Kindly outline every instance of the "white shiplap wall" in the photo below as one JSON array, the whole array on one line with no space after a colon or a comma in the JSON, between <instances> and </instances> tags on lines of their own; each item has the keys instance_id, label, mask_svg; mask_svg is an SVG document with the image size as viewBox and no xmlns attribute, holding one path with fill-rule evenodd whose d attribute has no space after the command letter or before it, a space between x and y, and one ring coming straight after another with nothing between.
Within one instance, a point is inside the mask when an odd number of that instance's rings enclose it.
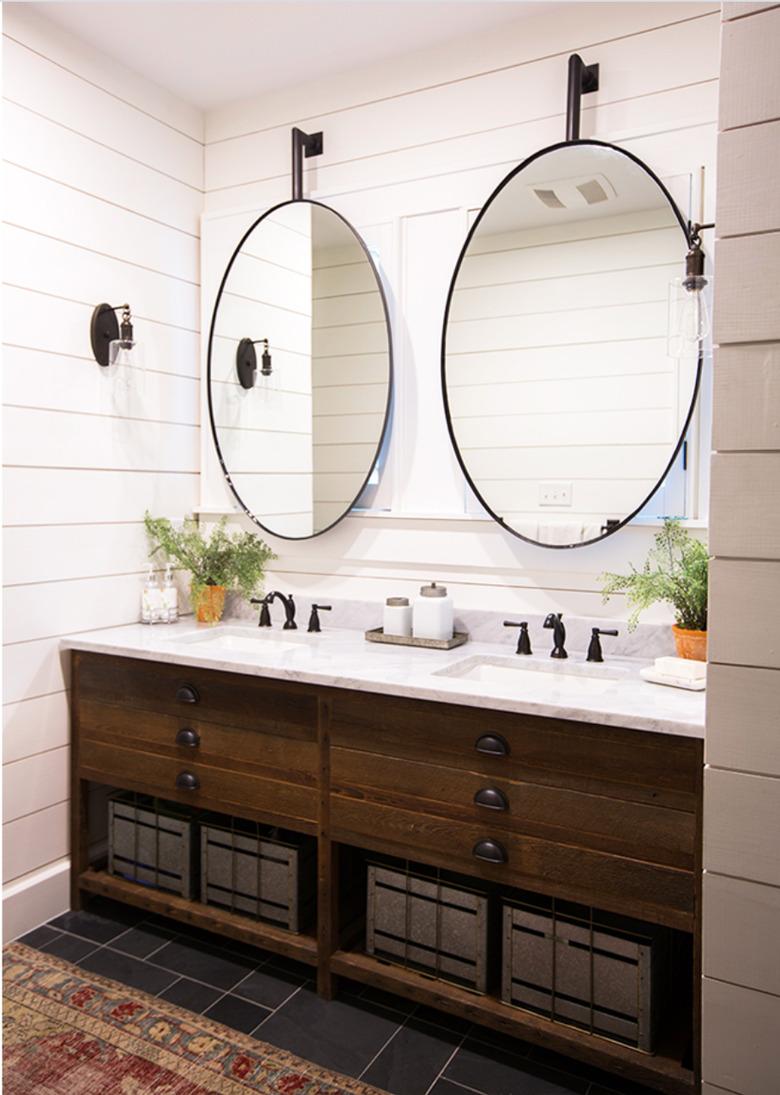
<instances>
[{"instance_id":1,"label":"white shiplap wall","mask_svg":"<svg viewBox=\"0 0 780 1095\"><path fill-rule=\"evenodd\" d=\"M600 546L555 553L517 541L492 523L466 514L468 500L447 437L439 386L441 320L451 272L467 230L469 211L479 207L507 171L526 155L563 138L567 57L575 49L600 66L601 89L583 101L582 135L617 142L641 157L663 178L704 175L704 205L694 210L712 220L717 109L719 4L683 3L579 4L540 14L497 32L462 40L371 68L234 104L207 114L203 318L209 317L221 261L206 241L224 218L241 209L259 212L288 197L290 126L324 132L324 155L306 163L305 192L343 212L368 240L381 235L379 257L394 314L397 399L390 455L392 514L350 517L326 536L310 542L271 541L279 557L272 567L285 587L303 595L380 600L390 593L414 593L422 580L436 577L452 587L457 606L535 612L555 610L598 617L626 615L620 600L602 605L598 574L643 560L654 530L635 525ZM217 512L227 505L208 436L203 438L203 508ZM658 609L654 619L669 619L665 609Z\"/></svg>"},{"instance_id":2,"label":"white shiplap wall","mask_svg":"<svg viewBox=\"0 0 780 1095\"><path fill-rule=\"evenodd\" d=\"M780 650L775 623L780 607L780 206L778 195L780 91L780 5L726 3L723 10L714 332L715 342L713 424L710 631L704 788L703 893L702 1077L704 1095L774 1095L780 1088L778 1045L780 1020Z\"/></svg>"},{"instance_id":3,"label":"white shiplap wall","mask_svg":"<svg viewBox=\"0 0 780 1095\"><path fill-rule=\"evenodd\" d=\"M141 520L145 509L177 517L197 504L199 459L199 230L204 177L201 113L103 57L34 14L26 4L4 5L4 441L4 599L4 934L10 939L68 906L68 756L67 663L58 650L58 637L66 633L136 621L146 549ZM102 301L132 304L138 338L145 344L147 372L142 389L126 400L90 356L89 325L93 306Z\"/></svg>"}]
</instances>

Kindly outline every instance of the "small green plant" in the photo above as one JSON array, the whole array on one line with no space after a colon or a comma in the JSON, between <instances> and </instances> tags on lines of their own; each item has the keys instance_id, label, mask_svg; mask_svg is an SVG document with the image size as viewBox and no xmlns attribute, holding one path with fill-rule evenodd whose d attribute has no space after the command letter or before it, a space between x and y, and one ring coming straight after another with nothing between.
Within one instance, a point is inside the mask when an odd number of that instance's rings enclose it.
<instances>
[{"instance_id":1,"label":"small green plant","mask_svg":"<svg viewBox=\"0 0 780 1095\"><path fill-rule=\"evenodd\" d=\"M186 517L179 528L166 518L154 518L147 510L144 521L151 547L150 555L160 554L177 567L190 572L192 598L195 603L206 586L218 586L238 590L247 600L256 594L262 586L266 562L276 557L270 548L255 534L238 531L230 534L226 529L226 517L221 518L209 536L205 536L194 517Z\"/></svg>"},{"instance_id":2,"label":"small green plant","mask_svg":"<svg viewBox=\"0 0 780 1095\"><path fill-rule=\"evenodd\" d=\"M675 611L677 626L684 629L707 631L708 551L706 545L690 536L677 519L666 519L641 571L632 566L630 575L603 573L599 579L605 583L602 592L605 603L613 594L626 593L628 602L634 607L628 622L629 631L636 629L640 613L655 603L664 602L671 604Z\"/></svg>"}]
</instances>

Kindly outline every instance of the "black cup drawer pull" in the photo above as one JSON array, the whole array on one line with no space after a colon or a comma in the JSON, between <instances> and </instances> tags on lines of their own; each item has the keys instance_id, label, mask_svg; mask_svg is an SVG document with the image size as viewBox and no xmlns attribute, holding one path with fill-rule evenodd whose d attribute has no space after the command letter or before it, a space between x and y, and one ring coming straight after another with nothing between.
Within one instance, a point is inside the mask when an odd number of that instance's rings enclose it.
<instances>
[{"instance_id":1,"label":"black cup drawer pull","mask_svg":"<svg viewBox=\"0 0 780 1095\"><path fill-rule=\"evenodd\" d=\"M496 811L507 811L509 806L508 801L503 792L496 788L487 787L477 791L474 796L474 803L479 806Z\"/></svg>"},{"instance_id":2,"label":"black cup drawer pull","mask_svg":"<svg viewBox=\"0 0 780 1095\"><path fill-rule=\"evenodd\" d=\"M200 698L198 691L193 685L187 684L183 684L177 689L176 696L176 700L181 703L196 704L199 702Z\"/></svg>"},{"instance_id":3,"label":"black cup drawer pull","mask_svg":"<svg viewBox=\"0 0 780 1095\"><path fill-rule=\"evenodd\" d=\"M175 740L177 745L192 748L198 747L200 743L200 736L196 731L190 728L182 728L177 732Z\"/></svg>"},{"instance_id":4,"label":"black cup drawer pull","mask_svg":"<svg viewBox=\"0 0 780 1095\"><path fill-rule=\"evenodd\" d=\"M181 771L176 777L175 784L177 789L187 791L197 791L200 787L200 781L197 775L186 771Z\"/></svg>"},{"instance_id":5,"label":"black cup drawer pull","mask_svg":"<svg viewBox=\"0 0 780 1095\"><path fill-rule=\"evenodd\" d=\"M508 856L506 851L502 845L496 841L489 839L484 839L477 842L474 846L472 853L475 858L493 864L505 864L508 860Z\"/></svg>"},{"instance_id":6,"label":"black cup drawer pull","mask_svg":"<svg viewBox=\"0 0 780 1095\"><path fill-rule=\"evenodd\" d=\"M487 734L478 738L475 744L476 751L484 755L494 756L499 757L508 756L510 751L508 742L501 735Z\"/></svg>"}]
</instances>

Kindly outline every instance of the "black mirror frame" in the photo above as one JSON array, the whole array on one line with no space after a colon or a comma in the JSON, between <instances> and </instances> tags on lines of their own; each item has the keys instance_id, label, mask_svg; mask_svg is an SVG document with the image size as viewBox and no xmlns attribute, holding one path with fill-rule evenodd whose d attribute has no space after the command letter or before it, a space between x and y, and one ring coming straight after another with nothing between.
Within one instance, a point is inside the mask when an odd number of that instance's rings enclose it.
<instances>
[{"instance_id":1,"label":"black mirror frame","mask_svg":"<svg viewBox=\"0 0 780 1095\"><path fill-rule=\"evenodd\" d=\"M485 202L468 233L455 265L447 296L443 318L441 348L441 379L442 395L448 432L459 465L469 486L487 513L505 530L517 538L537 547L558 550L590 546L601 542L629 524L647 504L659 488L675 463L686 439L700 389L703 364L703 352L700 346L695 380L688 410L681 432L671 456L661 475L651 490L642 501L628 516L612 525L598 537L573 544L547 544L524 536L507 523L488 505L474 482L459 448L454 430L447 391L446 360L446 342L449 317L455 285L466 253L484 215L503 189L522 171L537 159L559 149L577 145L604 148L617 152L641 167L656 184L667 200L682 231L686 248L690 248L692 240L690 225L684 218L669 191L655 173L638 157L626 150L610 143L589 139L558 142L539 150L524 160L504 177ZM685 255L681 252L680 262L683 269Z\"/></svg>"},{"instance_id":2,"label":"black mirror frame","mask_svg":"<svg viewBox=\"0 0 780 1095\"><path fill-rule=\"evenodd\" d=\"M352 510L366 488L380 456L390 426L394 379L393 334L385 289L377 268L363 238L343 215L324 203L304 198L294 198L276 204L255 220L240 239L224 271L214 303L209 332L206 379L208 409L212 438L222 471L229 488L244 514L265 533L282 540L299 541L313 539L329 531L341 522ZM259 224L282 207L301 202L327 210L339 218L350 231L360 246L373 272L381 298L388 341L388 387L383 424L374 455L360 488L350 504L338 518L322 529L305 536L288 536L280 533L263 524L244 502L234 484L227 468L219 442L213 407L211 384L212 351L217 313L224 289L232 267L244 243Z\"/></svg>"}]
</instances>

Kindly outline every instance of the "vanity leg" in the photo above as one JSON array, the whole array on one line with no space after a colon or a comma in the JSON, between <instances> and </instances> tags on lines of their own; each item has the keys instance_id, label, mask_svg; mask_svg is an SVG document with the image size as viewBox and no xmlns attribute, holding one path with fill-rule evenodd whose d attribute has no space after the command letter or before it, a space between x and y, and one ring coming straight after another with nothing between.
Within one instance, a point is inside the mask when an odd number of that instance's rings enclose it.
<instances>
[{"instance_id":1,"label":"vanity leg","mask_svg":"<svg viewBox=\"0 0 780 1095\"><path fill-rule=\"evenodd\" d=\"M89 855L89 783L79 778L79 751L78 690L80 655L73 652L71 670L71 708L70 790L71 794L70 814L70 908L78 911L82 906L82 899L79 878L88 865Z\"/></svg>"},{"instance_id":2,"label":"vanity leg","mask_svg":"<svg viewBox=\"0 0 780 1095\"><path fill-rule=\"evenodd\" d=\"M325 999L333 999L337 989L337 979L330 972L330 958L339 945L339 876L340 848L330 839L330 701L321 698L318 707L318 739L320 754L320 789L318 847L318 950L317 989L319 995Z\"/></svg>"}]
</instances>

